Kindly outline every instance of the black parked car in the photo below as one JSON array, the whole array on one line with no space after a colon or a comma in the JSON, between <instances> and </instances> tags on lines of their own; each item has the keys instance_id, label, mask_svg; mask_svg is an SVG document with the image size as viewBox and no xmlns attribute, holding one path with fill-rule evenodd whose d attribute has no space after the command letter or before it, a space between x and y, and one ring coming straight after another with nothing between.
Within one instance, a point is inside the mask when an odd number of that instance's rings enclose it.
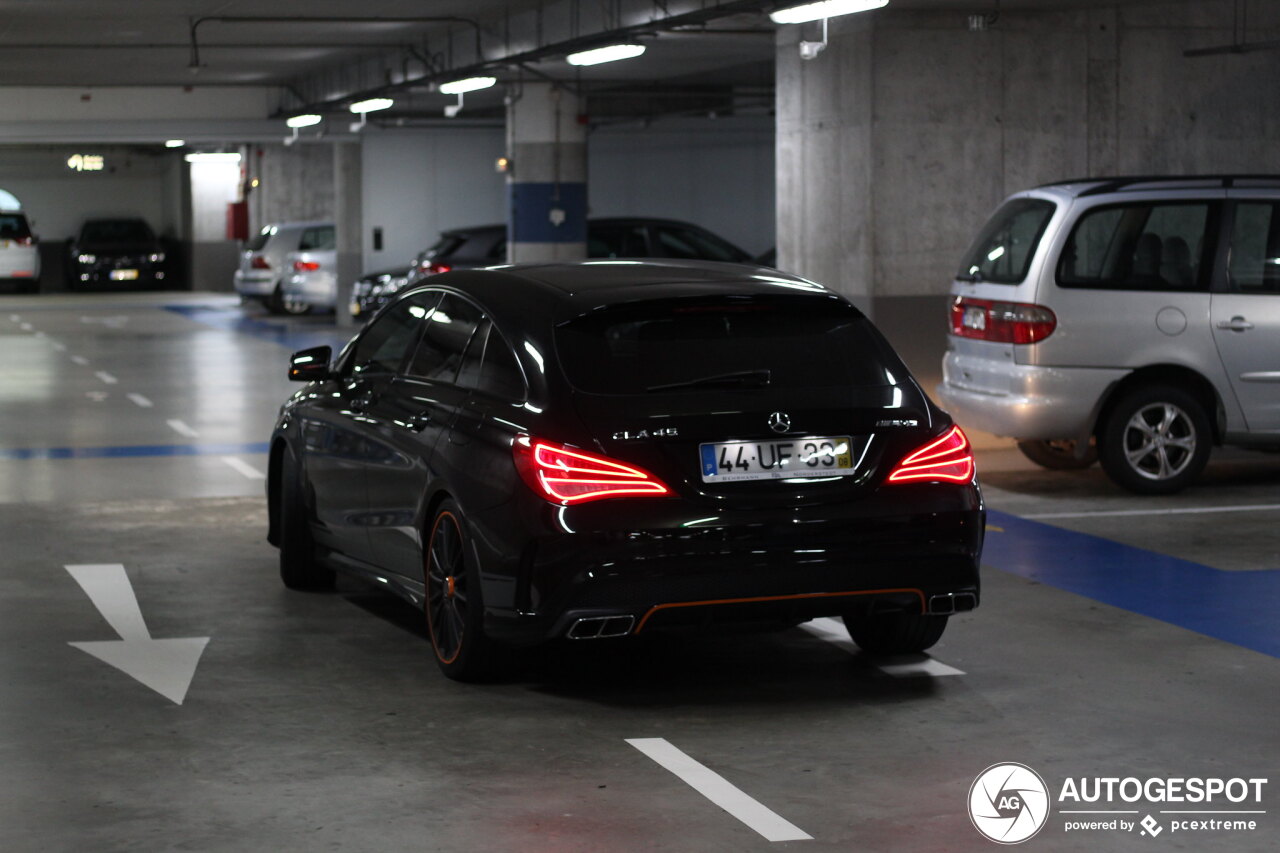
<instances>
[{"instance_id":1,"label":"black parked car","mask_svg":"<svg viewBox=\"0 0 1280 853\"><path fill-rule=\"evenodd\" d=\"M586 263L445 273L406 291L348 344L332 366L327 346L293 356L289 378L309 382L285 404L272 437L268 482L271 542L279 546L282 580L292 588L328 586L337 570L363 576L423 607L439 666L452 678L475 678L501 658L504 644L627 636L680 625L743 621L791 624L820 615L842 615L855 642L872 653L921 651L939 640L950 614L977 606L984 511L966 436L926 396L873 325L847 300L811 282L766 269L714 263Z\"/></svg>"},{"instance_id":2,"label":"black parked car","mask_svg":"<svg viewBox=\"0 0 1280 853\"><path fill-rule=\"evenodd\" d=\"M85 222L78 236L68 243L68 284L70 289L81 289L99 285L124 286L163 286L169 273L165 248L147 223L141 219L97 219Z\"/></svg>"},{"instance_id":3,"label":"black parked car","mask_svg":"<svg viewBox=\"0 0 1280 853\"><path fill-rule=\"evenodd\" d=\"M752 262L747 253L712 232L693 224L676 220L630 217L593 219L588 222L587 254L589 258L667 258L742 263ZM499 265L506 262L507 226L496 224L448 230L442 233L436 243L424 250L415 258L406 278L398 287L361 281L354 286L351 309L353 316L366 318L388 301L400 288L418 283L429 276L455 270Z\"/></svg>"}]
</instances>

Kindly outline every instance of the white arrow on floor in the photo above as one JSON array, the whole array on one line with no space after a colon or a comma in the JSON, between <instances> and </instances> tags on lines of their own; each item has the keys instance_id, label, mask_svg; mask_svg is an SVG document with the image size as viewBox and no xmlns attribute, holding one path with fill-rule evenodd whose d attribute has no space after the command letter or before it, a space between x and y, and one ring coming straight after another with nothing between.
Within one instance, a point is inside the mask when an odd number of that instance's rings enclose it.
<instances>
[{"instance_id":1,"label":"white arrow on floor","mask_svg":"<svg viewBox=\"0 0 1280 853\"><path fill-rule=\"evenodd\" d=\"M167 639L153 639L147 628L123 564L66 565L65 567L121 639L109 641L73 642L69 644L120 670L179 705L183 703L203 651L210 637Z\"/></svg>"}]
</instances>

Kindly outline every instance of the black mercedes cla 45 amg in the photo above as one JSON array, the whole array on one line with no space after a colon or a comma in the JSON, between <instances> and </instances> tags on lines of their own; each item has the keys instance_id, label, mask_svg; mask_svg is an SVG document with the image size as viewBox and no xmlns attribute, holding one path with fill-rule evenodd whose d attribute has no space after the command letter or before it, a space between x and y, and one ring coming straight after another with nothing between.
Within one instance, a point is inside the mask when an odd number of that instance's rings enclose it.
<instances>
[{"instance_id":1,"label":"black mercedes cla 45 amg","mask_svg":"<svg viewBox=\"0 0 1280 853\"><path fill-rule=\"evenodd\" d=\"M331 586L335 570L360 575L423 607L435 657L447 676L466 680L486 675L509 647L557 638L597 641L681 626L739 622L793 624L818 616L842 615L852 638L868 653L913 653L937 642L951 614L977 606L984 511L969 443L961 430L930 401L874 326L848 301L816 284L768 269L718 263L589 261L576 264L495 268L445 273L406 291L380 311L334 360L326 346L293 355L289 378L308 383L284 405L272 438L268 483L271 542L279 547L282 580L293 589Z\"/></svg>"}]
</instances>

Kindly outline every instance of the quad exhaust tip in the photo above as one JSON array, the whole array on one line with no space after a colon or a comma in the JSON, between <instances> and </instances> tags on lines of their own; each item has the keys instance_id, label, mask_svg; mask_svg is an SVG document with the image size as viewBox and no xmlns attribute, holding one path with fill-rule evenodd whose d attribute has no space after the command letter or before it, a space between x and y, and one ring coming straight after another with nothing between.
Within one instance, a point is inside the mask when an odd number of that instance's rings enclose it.
<instances>
[{"instance_id":1,"label":"quad exhaust tip","mask_svg":"<svg viewBox=\"0 0 1280 853\"><path fill-rule=\"evenodd\" d=\"M618 616L587 617L577 619L568 630L567 637L576 640L620 637L628 635L631 631L635 621L635 617L631 615Z\"/></svg>"},{"instance_id":2,"label":"quad exhaust tip","mask_svg":"<svg viewBox=\"0 0 1280 853\"><path fill-rule=\"evenodd\" d=\"M964 592L934 595L929 600L928 613L935 615L950 615L955 613L972 611L977 605L976 594Z\"/></svg>"}]
</instances>

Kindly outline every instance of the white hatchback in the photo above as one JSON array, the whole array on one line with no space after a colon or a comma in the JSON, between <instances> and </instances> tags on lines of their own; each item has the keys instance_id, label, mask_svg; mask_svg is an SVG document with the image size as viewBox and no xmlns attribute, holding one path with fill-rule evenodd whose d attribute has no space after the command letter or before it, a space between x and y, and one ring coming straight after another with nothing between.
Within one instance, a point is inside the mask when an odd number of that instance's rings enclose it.
<instances>
[{"instance_id":1,"label":"white hatchback","mask_svg":"<svg viewBox=\"0 0 1280 853\"><path fill-rule=\"evenodd\" d=\"M31 232L27 218L21 210L0 211L0 280L7 283L20 292L34 293L38 290L40 273L40 257L36 238Z\"/></svg>"}]
</instances>

